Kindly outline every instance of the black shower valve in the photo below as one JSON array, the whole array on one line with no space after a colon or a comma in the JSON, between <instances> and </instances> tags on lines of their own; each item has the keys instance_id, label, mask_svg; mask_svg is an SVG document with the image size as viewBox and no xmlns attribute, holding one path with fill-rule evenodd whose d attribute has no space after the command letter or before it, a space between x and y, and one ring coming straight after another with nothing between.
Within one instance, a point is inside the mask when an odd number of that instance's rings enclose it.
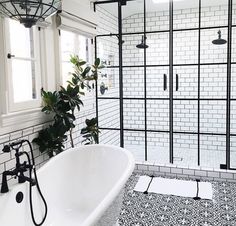
<instances>
[{"instance_id":1,"label":"black shower valve","mask_svg":"<svg viewBox=\"0 0 236 226\"><path fill-rule=\"evenodd\" d=\"M4 145L3 149L1 150L5 153L9 153L11 150L11 149L10 145Z\"/></svg>"}]
</instances>

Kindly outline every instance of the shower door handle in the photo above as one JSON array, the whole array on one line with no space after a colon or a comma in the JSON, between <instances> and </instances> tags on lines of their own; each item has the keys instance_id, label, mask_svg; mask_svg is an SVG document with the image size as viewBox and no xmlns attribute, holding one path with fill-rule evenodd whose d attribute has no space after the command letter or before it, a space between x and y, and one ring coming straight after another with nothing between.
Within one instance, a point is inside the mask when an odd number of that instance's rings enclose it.
<instances>
[{"instance_id":1,"label":"shower door handle","mask_svg":"<svg viewBox=\"0 0 236 226\"><path fill-rule=\"evenodd\" d=\"M179 77L177 73L176 75L176 91L178 91L179 87Z\"/></svg>"},{"instance_id":2,"label":"shower door handle","mask_svg":"<svg viewBox=\"0 0 236 226\"><path fill-rule=\"evenodd\" d=\"M165 73L163 76L163 87L164 91L167 90L167 75Z\"/></svg>"}]
</instances>

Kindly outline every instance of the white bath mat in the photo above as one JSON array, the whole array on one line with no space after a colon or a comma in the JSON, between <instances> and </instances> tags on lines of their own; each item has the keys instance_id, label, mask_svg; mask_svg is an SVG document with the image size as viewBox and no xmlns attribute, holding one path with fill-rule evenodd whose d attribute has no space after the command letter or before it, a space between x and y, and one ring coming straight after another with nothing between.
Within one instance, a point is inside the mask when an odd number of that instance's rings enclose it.
<instances>
[{"instance_id":1,"label":"white bath mat","mask_svg":"<svg viewBox=\"0 0 236 226\"><path fill-rule=\"evenodd\" d=\"M202 199L207 199L211 200L213 195L213 192L211 183L207 182L188 181L184 180L170 179L166 178L156 177L140 176L139 180L134 189L135 191L155 193L169 195L174 195L184 197L189 197L193 198L195 197L199 197Z\"/></svg>"},{"instance_id":2,"label":"white bath mat","mask_svg":"<svg viewBox=\"0 0 236 226\"><path fill-rule=\"evenodd\" d=\"M145 192L147 189L152 178L148 176L140 176L140 177L134 189L136 191L141 192Z\"/></svg>"}]
</instances>

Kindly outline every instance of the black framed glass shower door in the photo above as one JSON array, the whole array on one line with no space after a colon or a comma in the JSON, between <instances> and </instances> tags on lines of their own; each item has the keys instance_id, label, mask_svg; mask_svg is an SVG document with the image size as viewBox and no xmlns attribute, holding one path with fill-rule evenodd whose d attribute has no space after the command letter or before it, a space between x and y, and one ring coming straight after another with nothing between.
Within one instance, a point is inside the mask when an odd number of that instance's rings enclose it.
<instances>
[{"instance_id":1,"label":"black framed glass shower door","mask_svg":"<svg viewBox=\"0 0 236 226\"><path fill-rule=\"evenodd\" d=\"M198 165L212 167L229 167L230 153L230 148L225 141L234 138L233 129L229 130L230 126L229 119L230 106L234 106L233 97L229 97L231 59L229 50L231 42L230 26L230 20L218 20L214 17L214 23L209 25L207 18L218 7L212 7L211 11L207 12L209 6L207 0L173 1L162 3L161 10L155 11L151 0L137 2L128 0L126 5L119 4L122 16L117 21L117 31L112 34L101 34L96 37L96 45L98 50L99 40L109 36L117 45L111 49L118 51L117 64L110 65L105 69L110 71L106 74L113 74L117 83L116 95L109 95L109 91L104 95L100 95L98 80L97 109L98 119L102 114L99 109L112 102L117 107L112 121L117 118L117 126L108 126L99 120L100 127L111 134L112 130L117 136L120 132L120 145L131 149L136 156L137 160L156 161L160 163L173 163L179 165ZM213 45L212 41L220 29L223 36L229 44L220 46ZM232 16L232 0L229 7L224 1L218 10L228 10L228 17ZM143 40L150 47L140 49L135 47ZM236 164L231 158L231 169ZM116 41L117 37L122 44L121 48ZM180 22L179 14L184 15ZM114 4L119 8L116 0ZM231 119L235 116L231 113ZM211 165L210 159L214 160ZM212 52L217 54L207 54Z\"/></svg>"}]
</instances>

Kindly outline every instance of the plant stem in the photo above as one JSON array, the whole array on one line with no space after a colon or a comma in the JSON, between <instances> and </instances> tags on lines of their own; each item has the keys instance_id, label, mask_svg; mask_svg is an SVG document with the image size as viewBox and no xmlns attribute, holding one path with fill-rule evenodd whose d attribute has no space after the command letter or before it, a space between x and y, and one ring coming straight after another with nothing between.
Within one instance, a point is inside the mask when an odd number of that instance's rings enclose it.
<instances>
[{"instance_id":1,"label":"plant stem","mask_svg":"<svg viewBox=\"0 0 236 226\"><path fill-rule=\"evenodd\" d=\"M71 146L73 149L74 145L72 134L73 129L71 127L70 132L70 140Z\"/></svg>"}]
</instances>

